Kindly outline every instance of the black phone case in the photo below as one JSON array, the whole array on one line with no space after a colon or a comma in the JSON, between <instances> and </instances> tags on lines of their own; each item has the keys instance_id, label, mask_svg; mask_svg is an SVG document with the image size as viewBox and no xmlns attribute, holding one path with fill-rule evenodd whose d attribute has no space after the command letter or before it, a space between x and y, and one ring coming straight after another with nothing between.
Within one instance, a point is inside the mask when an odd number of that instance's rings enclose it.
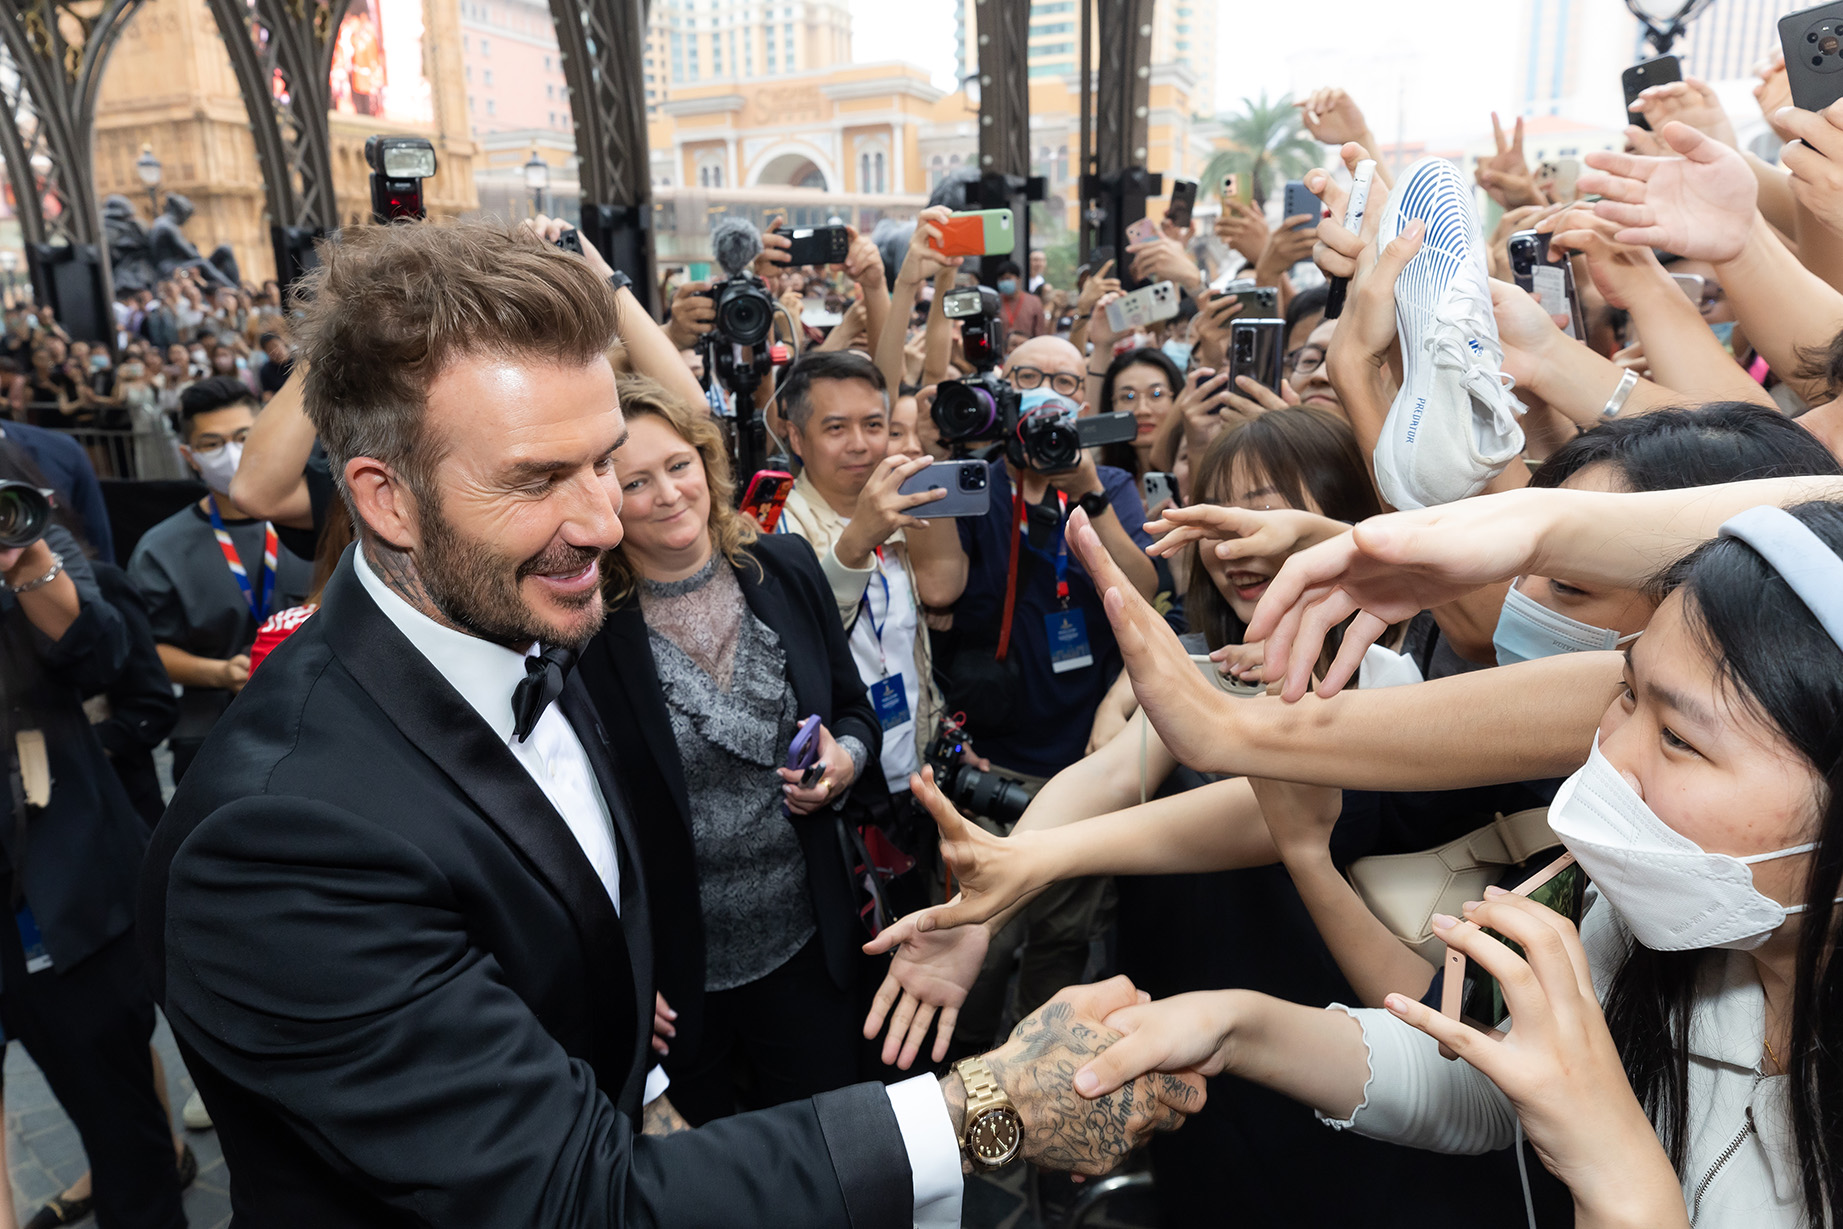
<instances>
[{"instance_id":1,"label":"black phone case","mask_svg":"<svg viewBox=\"0 0 1843 1229\"><path fill-rule=\"evenodd\" d=\"M849 253L850 237L845 227L828 226L813 229L810 234L801 235L796 232L789 235L790 243L790 263L795 266L843 263Z\"/></svg>"},{"instance_id":2,"label":"black phone case","mask_svg":"<svg viewBox=\"0 0 1843 1229\"><path fill-rule=\"evenodd\" d=\"M1186 227L1191 225L1193 212L1198 186L1195 182L1178 180L1173 185L1165 218L1178 227Z\"/></svg>"},{"instance_id":3,"label":"black phone case","mask_svg":"<svg viewBox=\"0 0 1843 1229\"><path fill-rule=\"evenodd\" d=\"M1644 115L1630 110L1629 106L1643 90L1652 86L1681 80L1681 70L1679 58L1673 55L1653 58L1627 68L1622 74L1622 85L1627 108L1628 122L1648 131L1651 127Z\"/></svg>"},{"instance_id":4,"label":"black phone case","mask_svg":"<svg viewBox=\"0 0 1843 1229\"><path fill-rule=\"evenodd\" d=\"M1231 391L1243 396L1236 382L1243 376L1249 376L1278 395L1283 377L1284 321L1276 319L1258 320L1238 320L1231 323L1230 346Z\"/></svg>"},{"instance_id":5,"label":"black phone case","mask_svg":"<svg viewBox=\"0 0 1843 1229\"><path fill-rule=\"evenodd\" d=\"M1309 221L1293 225L1295 230L1316 226L1323 216L1324 208L1322 201L1307 189L1303 181L1288 181L1284 187L1282 217L1310 215Z\"/></svg>"},{"instance_id":6,"label":"black phone case","mask_svg":"<svg viewBox=\"0 0 1843 1229\"><path fill-rule=\"evenodd\" d=\"M1843 98L1843 3L1833 3L1802 10L1781 18L1778 25L1792 101L1799 108L1816 112Z\"/></svg>"},{"instance_id":7,"label":"black phone case","mask_svg":"<svg viewBox=\"0 0 1843 1229\"><path fill-rule=\"evenodd\" d=\"M1572 324L1572 335L1577 340L1584 340L1586 335L1584 317L1571 265L1567 260L1551 262L1548 255L1550 235L1538 232L1517 232L1510 237L1507 246L1515 284L1526 292L1535 293L1534 270L1537 264L1551 264L1560 271L1563 280L1568 314ZM1554 305L1544 302L1543 309L1554 314Z\"/></svg>"}]
</instances>

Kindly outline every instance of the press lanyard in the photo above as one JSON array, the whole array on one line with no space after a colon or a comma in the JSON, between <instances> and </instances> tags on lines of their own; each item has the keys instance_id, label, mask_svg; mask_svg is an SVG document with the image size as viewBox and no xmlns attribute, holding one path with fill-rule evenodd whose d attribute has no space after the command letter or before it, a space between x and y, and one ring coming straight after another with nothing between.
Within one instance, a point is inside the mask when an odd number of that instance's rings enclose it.
<instances>
[{"instance_id":1,"label":"press lanyard","mask_svg":"<svg viewBox=\"0 0 1843 1229\"><path fill-rule=\"evenodd\" d=\"M1013 500L1015 509L1013 542L1008 567L1007 584L996 657L1001 662L1007 657L1015 610L1019 554L1024 547L1023 532L1027 508L1021 484L1014 491ZM1067 493L1057 490L1060 512L1056 535L1056 557L1057 597L1066 610L1071 590L1067 582L1068 559L1063 525L1067 515Z\"/></svg>"},{"instance_id":2,"label":"press lanyard","mask_svg":"<svg viewBox=\"0 0 1843 1229\"><path fill-rule=\"evenodd\" d=\"M868 584L860 600L864 618L868 623L877 643L883 674L887 678L889 671L883 640L883 630L887 625L890 617L891 591L887 578L883 573L883 551L879 546L872 549L877 563L875 579L882 584L885 598L885 614L881 624L876 620L870 600Z\"/></svg>"},{"instance_id":3,"label":"press lanyard","mask_svg":"<svg viewBox=\"0 0 1843 1229\"><path fill-rule=\"evenodd\" d=\"M208 495L207 502L213 531L229 570L240 586L255 622L259 626L267 619L272 602L278 550L278 535L272 523L264 522L264 545L260 583L260 602L257 597L250 578L222 518L214 495Z\"/></svg>"}]
</instances>

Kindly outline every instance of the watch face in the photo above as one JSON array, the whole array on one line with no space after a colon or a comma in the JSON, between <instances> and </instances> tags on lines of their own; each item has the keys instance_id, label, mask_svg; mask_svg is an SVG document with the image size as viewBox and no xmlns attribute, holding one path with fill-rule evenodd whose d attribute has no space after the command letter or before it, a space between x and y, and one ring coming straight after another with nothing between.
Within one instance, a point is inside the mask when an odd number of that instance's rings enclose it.
<instances>
[{"instance_id":1,"label":"watch face","mask_svg":"<svg viewBox=\"0 0 1843 1229\"><path fill-rule=\"evenodd\" d=\"M984 1165L995 1167L1005 1164L1015 1156L1021 1144L1021 1120L1013 1109L1002 1107L985 1111L975 1122L968 1136L968 1146L975 1159Z\"/></svg>"}]
</instances>

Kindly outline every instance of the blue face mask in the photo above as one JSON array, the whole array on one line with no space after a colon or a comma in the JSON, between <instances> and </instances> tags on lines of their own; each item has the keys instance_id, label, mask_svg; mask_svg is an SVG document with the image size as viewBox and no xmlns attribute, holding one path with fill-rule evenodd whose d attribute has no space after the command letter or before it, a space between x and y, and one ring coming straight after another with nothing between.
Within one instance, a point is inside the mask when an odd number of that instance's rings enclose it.
<instances>
[{"instance_id":1,"label":"blue face mask","mask_svg":"<svg viewBox=\"0 0 1843 1229\"><path fill-rule=\"evenodd\" d=\"M1726 322L1714 323L1709 326L1711 330L1724 347L1732 348L1732 337L1736 322L1730 321Z\"/></svg>"},{"instance_id":2,"label":"blue face mask","mask_svg":"<svg viewBox=\"0 0 1843 1229\"><path fill-rule=\"evenodd\" d=\"M1166 340L1161 347L1164 354L1174 362L1181 371L1187 371L1193 349L1192 343L1184 341L1172 340Z\"/></svg>"},{"instance_id":3,"label":"blue face mask","mask_svg":"<svg viewBox=\"0 0 1843 1229\"><path fill-rule=\"evenodd\" d=\"M1001 295L1008 296L1016 294L1018 290L1018 281L1014 278L1009 277L998 279L997 288Z\"/></svg>"},{"instance_id":4,"label":"blue face mask","mask_svg":"<svg viewBox=\"0 0 1843 1229\"><path fill-rule=\"evenodd\" d=\"M1514 583L1506 596L1493 637L1498 665L1504 665L1573 652L1612 650L1634 639L1639 633L1621 637L1615 630L1602 628L1576 620L1551 609L1525 594Z\"/></svg>"},{"instance_id":5,"label":"blue face mask","mask_svg":"<svg viewBox=\"0 0 1843 1229\"><path fill-rule=\"evenodd\" d=\"M1019 416L1024 417L1036 412L1059 415L1071 423L1079 416L1079 405L1072 400L1057 393L1045 386L1021 392L1019 396Z\"/></svg>"}]
</instances>

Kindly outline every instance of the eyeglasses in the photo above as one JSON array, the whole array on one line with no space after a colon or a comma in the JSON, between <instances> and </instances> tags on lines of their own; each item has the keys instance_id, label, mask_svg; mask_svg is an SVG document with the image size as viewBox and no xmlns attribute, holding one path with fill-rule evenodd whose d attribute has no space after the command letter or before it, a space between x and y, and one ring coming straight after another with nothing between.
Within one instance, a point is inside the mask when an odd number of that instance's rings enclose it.
<instances>
[{"instance_id":1,"label":"eyeglasses","mask_svg":"<svg viewBox=\"0 0 1843 1229\"><path fill-rule=\"evenodd\" d=\"M229 442L218 436L204 436L190 446L193 453L202 456L214 456L222 452L228 443L234 442L240 445L246 443L249 427L236 431Z\"/></svg>"},{"instance_id":2,"label":"eyeglasses","mask_svg":"<svg viewBox=\"0 0 1843 1229\"><path fill-rule=\"evenodd\" d=\"M1014 387L1021 391L1035 390L1047 383L1054 392L1064 396L1073 396L1081 392L1083 380L1080 375L1069 373L1049 373L1037 368L1025 366L1017 366L1009 369L1007 374Z\"/></svg>"},{"instance_id":3,"label":"eyeglasses","mask_svg":"<svg viewBox=\"0 0 1843 1229\"><path fill-rule=\"evenodd\" d=\"M1286 355L1284 360L1285 366L1294 376L1302 378L1313 374L1325 363L1326 351L1318 346L1307 345L1299 348Z\"/></svg>"},{"instance_id":4,"label":"eyeglasses","mask_svg":"<svg viewBox=\"0 0 1843 1229\"><path fill-rule=\"evenodd\" d=\"M1170 392L1162 385L1154 385L1144 391L1143 395L1153 402L1160 402L1171 396ZM1142 394L1139 390L1129 388L1121 390L1115 394L1114 401L1131 405L1136 402Z\"/></svg>"}]
</instances>

